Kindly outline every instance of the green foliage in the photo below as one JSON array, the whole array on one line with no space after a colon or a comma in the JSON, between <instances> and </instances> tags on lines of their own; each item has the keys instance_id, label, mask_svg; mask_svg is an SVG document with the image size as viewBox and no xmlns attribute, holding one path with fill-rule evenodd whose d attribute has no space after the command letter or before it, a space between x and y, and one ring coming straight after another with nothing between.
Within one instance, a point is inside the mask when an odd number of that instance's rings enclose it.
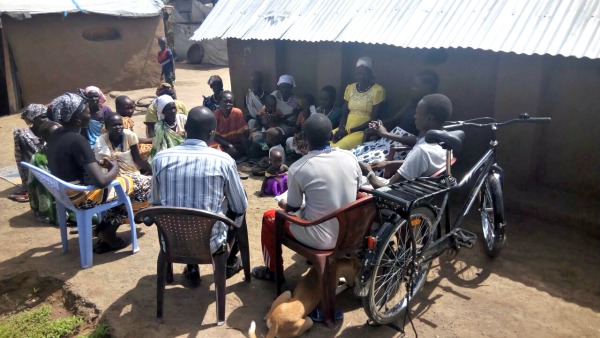
<instances>
[{"instance_id":1,"label":"green foliage","mask_svg":"<svg viewBox=\"0 0 600 338\"><path fill-rule=\"evenodd\" d=\"M82 336L78 338L109 338L111 337L110 333L109 328L108 326L104 324L100 324L95 328L93 332L88 335Z\"/></svg>"},{"instance_id":2,"label":"green foliage","mask_svg":"<svg viewBox=\"0 0 600 338\"><path fill-rule=\"evenodd\" d=\"M65 318L51 319L52 310L50 306L46 305L10 316L0 322L0 337L7 338L20 338L24 337L31 338L58 338L70 336L74 331L84 323L83 317L76 315L70 316Z\"/></svg>"}]
</instances>

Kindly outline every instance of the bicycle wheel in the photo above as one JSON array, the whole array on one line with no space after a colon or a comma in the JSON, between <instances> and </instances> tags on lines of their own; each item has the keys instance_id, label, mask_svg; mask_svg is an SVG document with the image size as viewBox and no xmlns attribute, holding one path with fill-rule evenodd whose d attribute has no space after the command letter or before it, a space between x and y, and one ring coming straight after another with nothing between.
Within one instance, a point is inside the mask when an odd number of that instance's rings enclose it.
<instances>
[{"instance_id":1,"label":"bicycle wheel","mask_svg":"<svg viewBox=\"0 0 600 338\"><path fill-rule=\"evenodd\" d=\"M411 263L416 252L429 243L435 240L434 213L427 207L418 207L412 212L410 224L403 220L380 238L376 248L373 272L367 286L368 292L366 296L362 297L363 307L369 318L377 324L387 324L397 320L407 308L409 302L424 284L431 262L424 263L414 267ZM414 235L414 248L411 239L411 230ZM410 297L407 285L411 285Z\"/></svg>"},{"instance_id":2,"label":"bicycle wheel","mask_svg":"<svg viewBox=\"0 0 600 338\"><path fill-rule=\"evenodd\" d=\"M501 250L505 245L506 238L504 231L504 217L503 198L501 184L497 175L489 175L480 192L480 213L486 253L492 258L498 256Z\"/></svg>"}]
</instances>

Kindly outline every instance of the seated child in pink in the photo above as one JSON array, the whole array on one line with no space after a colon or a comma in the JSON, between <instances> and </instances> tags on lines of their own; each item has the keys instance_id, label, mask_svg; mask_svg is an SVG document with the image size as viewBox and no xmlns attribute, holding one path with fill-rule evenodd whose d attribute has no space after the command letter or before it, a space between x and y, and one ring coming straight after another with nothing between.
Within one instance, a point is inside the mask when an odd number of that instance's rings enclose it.
<instances>
[{"instance_id":1,"label":"seated child in pink","mask_svg":"<svg viewBox=\"0 0 600 338\"><path fill-rule=\"evenodd\" d=\"M271 166L265 171L265 178L262 185L260 193L261 196L278 196L288 190L287 184L288 174L287 176L288 167L284 164L285 160L285 153L282 146L278 147L272 147L269 151L269 158Z\"/></svg>"}]
</instances>

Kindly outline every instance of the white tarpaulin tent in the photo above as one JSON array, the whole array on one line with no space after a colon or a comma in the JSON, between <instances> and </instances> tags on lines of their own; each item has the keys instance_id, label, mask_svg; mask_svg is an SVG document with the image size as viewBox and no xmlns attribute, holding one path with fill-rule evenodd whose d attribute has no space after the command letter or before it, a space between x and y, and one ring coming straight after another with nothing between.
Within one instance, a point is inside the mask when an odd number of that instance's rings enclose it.
<instances>
[{"instance_id":1,"label":"white tarpaulin tent","mask_svg":"<svg viewBox=\"0 0 600 338\"><path fill-rule=\"evenodd\" d=\"M201 42L190 40L190 38L204 21L212 9L212 6L208 6L199 1L194 0L189 3L182 3L180 7L176 5L173 13L174 25L174 48L179 61L187 58L188 62L197 63L201 62L203 63L217 65L228 65L227 43L225 39L217 39L201 41Z\"/></svg>"},{"instance_id":2,"label":"white tarpaulin tent","mask_svg":"<svg viewBox=\"0 0 600 338\"><path fill-rule=\"evenodd\" d=\"M59 0L22 0L18 1L12 0L0 0L0 12L15 18L27 18L33 15L39 14L89 12L88 13L128 17L144 17L157 16L163 7L163 2L160 0Z\"/></svg>"}]
</instances>

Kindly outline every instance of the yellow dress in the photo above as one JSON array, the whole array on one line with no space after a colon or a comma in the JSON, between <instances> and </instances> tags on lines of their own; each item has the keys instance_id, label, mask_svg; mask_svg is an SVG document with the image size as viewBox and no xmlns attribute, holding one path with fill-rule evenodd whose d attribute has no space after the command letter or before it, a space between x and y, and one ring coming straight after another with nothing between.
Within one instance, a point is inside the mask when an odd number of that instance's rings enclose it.
<instances>
[{"instance_id":1,"label":"yellow dress","mask_svg":"<svg viewBox=\"0 0 600 338\"><path fill-rule=\"evenodd\" d=\"M385 100L385 90L380 84L374 84L370 89L365 92L358 92L356 83L352 83L346 87L344 95L344 100L348 102L349 114L346 123L346 130L359 126L371 120L371 114L374 106L381 103ZM337 142L331 142L331 146L349 150L357 146L362 143L364 135L363 130L349 134ZM333 130L334 135L338 129Z\"/></svg>"}]
</instances>

